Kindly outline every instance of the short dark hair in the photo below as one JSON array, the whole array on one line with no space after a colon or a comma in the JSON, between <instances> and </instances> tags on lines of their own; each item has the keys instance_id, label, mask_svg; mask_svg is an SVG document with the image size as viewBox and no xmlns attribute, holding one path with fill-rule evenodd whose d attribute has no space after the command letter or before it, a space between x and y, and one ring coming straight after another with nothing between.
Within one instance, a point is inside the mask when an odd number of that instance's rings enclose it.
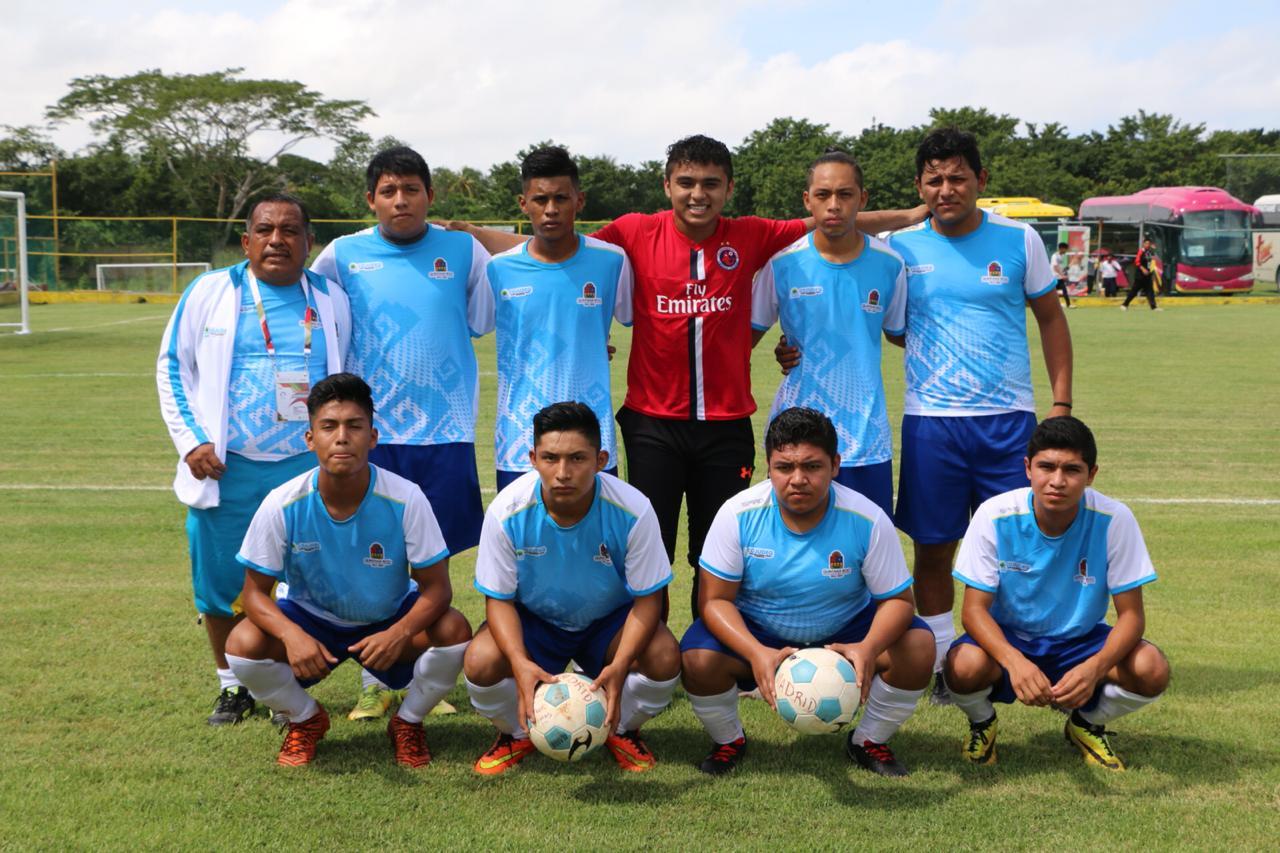
<instances>
[{"instance_id":1,"label":"short dark hair","mask_svg":"<svg viewBox=\"0 0 1280 853\"><path fill-rule=\"evenodd\" d=\"M533 445L537 446L542 436L547 433L572 431L581 433L597 451L601 448L601 433L599 421L593 410L584 404L576 401L567 401L554 403L545 407L535 414L533 420Z\"/></svg>"},{"instance_id":2,"label":"short dark hair","mask_svg":"<svg viewBox=\"0 0 1280 853\"><path fill-rule=\"evenodd\" d=\"M251 230L254 216L258 208L265 204L277 203L290 204L297 208L303 221L304 227L309 233L311 229L309 213L302 199L288 192L279 191L270 193L259 198L252 203L246 216L245 223L246 232Z\"/></svg>"},{"instance_id":3,"label":"short dark hair","mask_svg":"<svg viewBox=\"0 0 1280 853\"><path fill-rule=\"evenodd\" d=\"M815 172L818 167L825 164L834 163L846 165L852 168L859 187L865 189L863 169L855 158L847 152L837 148L827 148L824 153L814 160L808 168L807 177L807 185L811 185L813 181Z\"/></svg>"},{"instance_id":4,"label":"short dark hair","mask_svg":"<svg viewBox=\"0 0 1280 853\"><path fill-rule=\"evenodd\" d=\"M576 189L580 186L578 167L565 148L558 146L544 146L534 150L525 157L521 165L521 184L526 187L532 179L538 178L569 177Z\"/></svg>"},{"instance_id":5,"label":"short dark hair","mask_svg":"<svg viewBox=\"0 0 1280 853\"><path fill-rule=\"evenodd\" d=\"M973 134L953 126L948 126L931 131L918 146L916 154L916 178L922 177L925 166L930 162L949 159L959 156L966 161L976 175L982 171L981 159L976 138Z\"/></svg>"},{"instance_id":6,"label":"short dark hair","mask_svg":"<svg viewBox=\"0 0 1280 853\"><path fill-rule=\"evenodd\" d=\"M337 373L329 376L314 385L308 395L307 406L309 417L314 418L319 410L325 405L331 402L353 402L363 408L372 422L374 415L374 406L370 387L362 378L350 373Z\"/></svg>"},{"instance_id":7,"label":"short dark hair","mask_svg":"<svg viewBox=\"0 0 1280 853\"><path fill-rule=\"evenodd\" d=\"M1027 449L1027 458L1032 459L1041 451L1049 449L1058 449L1075 451L1079 453L1087 465L1092 468L1096 465L1097 451L1095 439L1091 431L1081 420L1069 415L1048 418L1038 424L1029 441Z\"/></svg>"},{"instance_id":8,"label":"short dark hair","mask_svg":"<svg viewBox=\"0 0 1280 853\"><path fill-rule=\"evenodd\" d=\"M1065 242L1059 242L1058 244L1058 248L1061 249L1067 249L1069 248L1069 244Z\"/></svg>"},{"instance_id":9,"label":"short dark hair","mask_svg":"<svg viewBox=\"0 0 1280 853\"><path fill-rule=\"evenodd\" d=\"M781 411L767 427L765 439L766 459L770 458L774 451L787 446L805 443L818 447L834 460L838 452L838 437L832 421L825 415L811 408L794 407Z\"/></svg>"},{"instance_id":10,"label":"short dark hair","mask_svg":"<svg viewBox=\"0 0 1280 853\"><path fill-rule=\"evenodd\" d=\"M667 150L667 159L664 175L669 179L676 166L684 163L719 166L725 171L728 180L733 181L732 159L728 147L722 142L701 134L696 134L678 140L670 145Z\"/></svg>"},{"instance_id":11,"label":"short dark hair","mask_svg":"<svg viewBox=\"0 0 1280 853\"><path fill-rule=\"evenodd\" d=\"M379 152L371 160L366 171L366 181L367 191L371 194L375 192L379 179L384 175L415 175L421 178L425 189L430 190L432 186L430 170L424 158L416 151L406 146L396 146Z\"/></svg>"}]
</instances>

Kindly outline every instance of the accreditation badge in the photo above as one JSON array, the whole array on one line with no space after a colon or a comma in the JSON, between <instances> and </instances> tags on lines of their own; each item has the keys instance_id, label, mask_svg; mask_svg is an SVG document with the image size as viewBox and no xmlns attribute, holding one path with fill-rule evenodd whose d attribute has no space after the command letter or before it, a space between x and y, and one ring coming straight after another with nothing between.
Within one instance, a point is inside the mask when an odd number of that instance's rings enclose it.
<instances>
[{"instance_id":1,"label":"accreditation badge","mask_svg":"<svg viewBox=\"0 0 1280 853\"><path fill-rule=\"evenodd\" d=\"M275 374L276 405L277 409L276 418L277 422L308 422L307 398L311 390L307 371L282 371Z\"/></svg>"}]
</instances>

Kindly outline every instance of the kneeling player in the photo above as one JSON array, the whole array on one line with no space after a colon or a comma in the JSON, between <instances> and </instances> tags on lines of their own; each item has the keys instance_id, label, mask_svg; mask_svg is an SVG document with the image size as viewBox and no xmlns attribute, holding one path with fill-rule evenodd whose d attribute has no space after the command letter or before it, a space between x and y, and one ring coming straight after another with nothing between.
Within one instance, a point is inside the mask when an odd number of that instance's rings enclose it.
<instances>
[{"instance_id":1,"label":"kneeling player","mask_svg":"<svg viewBox=\"0 0 1280 853\"><path fill-rule=\"evenodd\" d=\"M910 577L893 523L873 501L834 481L840 469L836 431L827 416L808 408L792 408L779 413L767 429L765 443L770 480L739 493L723 506L713 521L701 559L702 618L692 624L682 639L683 679L693 710L717 745L698 768L714 776L734 770L746 751L746 741L738 714L738 689L755 687L774 706L773 677L780 662L797 647L825 646L844 655L855 666L865 706L858 727L847 737L846 752L860 766L884 776L908 775L885 743L911 714L931 675L935 639L925 623L915 616Z\"/></svg>"},{"instance_id":2,"label":"kneeling player","mask_svg":"<svg viewBox=\"0 0 1280 853\"><path fill-rule=\"evenodd\" d=\"M248 618L237 625L227 642L229 664L256 699L290 718L277 763L291 767L309 763L329 726L328 714L303 688L323 679L341 661L352 656L390 687L409 691L387 728L398 764L417 769L431 762L421 719L456 683L471 628L461 613L450 607L452 593L448 572L448 550L428 501L416 484L368 463L368 452L377 442L370 386L352 374L336 374L316 384L307 399L310 425L305 437L320 466L271 491L255 515L237 559L247 567L242 600ZM273 583L282 579L288 583L288 597L277 602L270 596Z\"/></svg>"},{"instance_id":3,"label":"kneeling player","mask_svg":"<svg viewBox=\"0 0 1280 853\"><path fill-rule=\"evenodd\" d=\"M673 577L653 507L640 491L603 471L610 461L600 446L600 426L592 409L580 402L562 402L545 407L533 417L533 468L501 491L486 512L476 564L476 586L486 597L486 620L469 648L463 665L472 706L496 725L500 736L474 766L477 773L491 776L511 769L534 749L527 735L535 688L575 660L607 695L607 746L623 770L639 772L651 769L656 761L638 733L640 726L668 706L679 676L680 654L675 638L660 620L663 590Z\"/></svg>"},{"instance_id":4,"label":"kneeling player","mask_svg":"<svg viewBox=\"0 0 1280 853\"><path fill-rule=\"evenodd\" d=\"M960 550L954 574L966 585L962 611L965 633L949 650L945 676L954 700L971 720L964 751L971 763L987 764L995 762L996 715L992 702L1053 706L1070 711L1064 734L1089 763L1119 771L1125 767L1109 745L1105 724L1153 702L1168 686L1169 663L1157 647L1142 639L1145 622L1141 587L1157 578L1136 521L1128 507L1089 488L1097 471L1095 440L1083 422L1069 416L1049 418L1037 426L1030 440L1025 465L1031 485L990 498L975 512ZM1114 628L1104 622L1110 596L1117 613Z\"/></svg>"}]
</instances>

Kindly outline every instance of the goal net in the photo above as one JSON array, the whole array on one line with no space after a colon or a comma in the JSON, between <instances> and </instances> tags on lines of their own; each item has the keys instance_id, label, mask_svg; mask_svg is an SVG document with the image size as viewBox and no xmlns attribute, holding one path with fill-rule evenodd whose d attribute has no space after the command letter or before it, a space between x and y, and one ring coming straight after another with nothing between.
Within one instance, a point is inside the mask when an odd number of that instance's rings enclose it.
<instances>
[{"instance_id":1,"label":"goal net","mask_svg":"<svg viewBox=\"0 0 1280 853\"><path fill-rule=\"evenodd\" d=\"M196 276L211 269L211 264L204 262L181 262L177 263L104 263L95 265L96 290L135 293L170 293L179 292Z\"/></svg>"},{"instance_id":2,"label":"goal net","mask_svg":"<svg viewBox=\"0 0 1280 853\"><path fill-rule=\"evenodd\" d=\"M29 292L25 193L0 190L0 333L28 334L29 330Z\"/></svg>"}]
</instances>

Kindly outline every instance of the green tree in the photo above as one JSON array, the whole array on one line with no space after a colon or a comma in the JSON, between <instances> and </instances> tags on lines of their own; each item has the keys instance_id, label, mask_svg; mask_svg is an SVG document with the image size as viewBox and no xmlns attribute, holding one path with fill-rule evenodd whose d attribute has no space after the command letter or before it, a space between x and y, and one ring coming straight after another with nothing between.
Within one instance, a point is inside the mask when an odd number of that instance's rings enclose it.
<instances>
[{"instance_id":1,"label":"green tree","mask_svg":"<svg viewBox=\"0 0 1280 853\"><path fill-rule=\"evenodd\" d=\"M748 135L734 153L735 190L730 203L733 214L787 218L803 215L802 193L807 183L807 170L811 162L831 147L853 151L854 139L831 129L825 124L815 124L804 119L776 118L766 127Z\"/></svg>"}]
</instances>

